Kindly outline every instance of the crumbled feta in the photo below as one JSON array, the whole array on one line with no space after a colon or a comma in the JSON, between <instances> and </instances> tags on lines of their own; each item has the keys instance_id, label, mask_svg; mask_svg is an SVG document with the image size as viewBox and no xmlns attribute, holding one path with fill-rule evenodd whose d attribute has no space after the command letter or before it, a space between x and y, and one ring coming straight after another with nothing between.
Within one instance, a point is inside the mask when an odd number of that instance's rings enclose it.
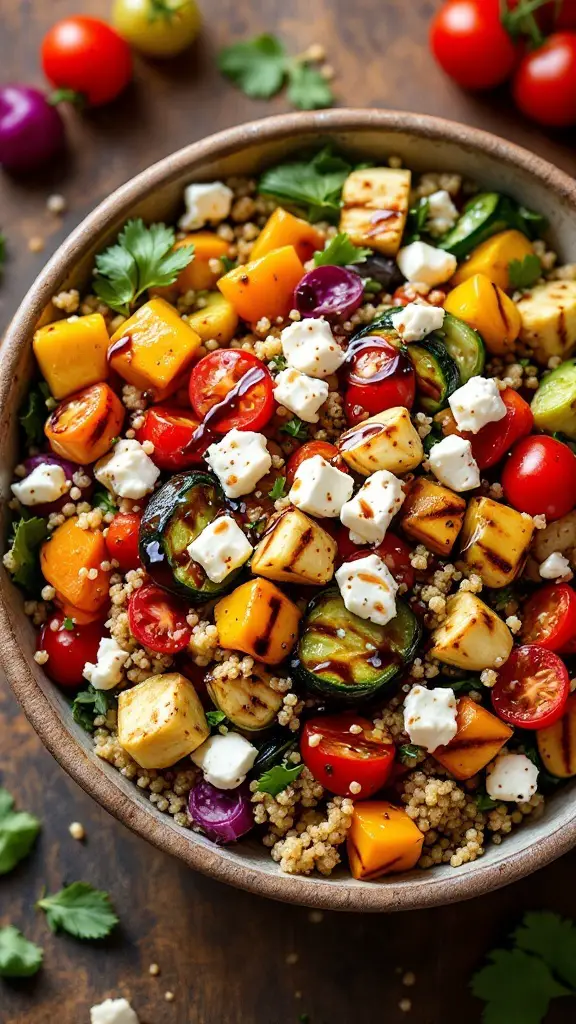
<instances>
[{"instance_id":1,"label":"crumbled feta","mask_svg":"<svg viewBox=\"0 0 576 1024\"><path fill-rule=\"evenodd\" d=\"M321 455L316 455L303 461L296 471L292 487L289 493L289 501L303 511L319 517L334 517L338 516L344 503L350 499L354 486L351 476L331 465Z\"/></svg>"},{"instance_id":2,"label":"crumbled feta","mask_svg":"<svg viewBox=\"0 0 576 1024\"><path fill-rule=\"evenodd\" d=\"M459 429L476 434L486 425L491 422L496 422L504 418L508 412L496 383L493 379L479 376L474 376L452 394L448 400L450 408Z\"/></svg>"},{"instance_id":3,"label":"crumbled feta","mask_svg":"<svg viewBox=\"0 0 576 1024\"><path fill-rule=\"evenodd\" d=\"M420 685L414 685L404 702L404 727L410 738L411 742L431 752L435 751L438 747L448 744L457 733L457 706L454 691L448 687L428 689Z\"/></svg>"},{"instance_id":4,"label":"crumbled feta","mask_svg":"<svg viewBox=\"0 0 576 1024\"><path fill-rule=\"evenodd\" d=\"M161 472L144 450L141 444L136 439L126 439L118 441L111 452L97 462L94 471L94 476L100 483L119 497L133 499L140 499L152 491Z\"/></svg>"},{"instance_id":5,"label":"crumbled feta","mask_svg":"<svg viewBox=\"0 0 576 1024\"><path fill-rule=\"evenodd\" d=\"M236 498L251 492L259 481L271 468L272 460L266 446L266 438L263 434L251 431L243 431L233 428L218 442L211 445L205 455L205 460L218 478L227 497Z\"/></svg>"},{"instance_id":6,"label":"crumbled feta","mask_svg":"<svg viewBox=\"0 0 576 1024\"><path fill-rule=\"evenodd\" d=\"M458 493L480 487L480 473L479 468L472 454L472 446L470 441L456 435L451 435L445 437L431 448L428 458L429 467L440 482Z\"/></svg>"},{"instance_id":7,"label":"crumbled feta","mask_svg":"<svg viewBox=\"0 0 576 1024\"><path fill-rule=\"evenodd\" d=\"M522 803L527 803L537 790L538 769L526 755L521 753L508 753L499 755L487 768L486 790L490 799Z\"/></svg>"},{"instance_id":8,"label":"crumbled feta","mask_svg":"<svg viewBox=\"0 0 576 1024\"><path fill-rule=\"evenodd\" d=\"M542 578L554 580L566 576L571 573L571 566L569 560L559 552L555 551L546 558L539 566L539 573Z\"/></svg>"},{"instance_id":9,"label":"crumbled feta","mask_svg":"<svg viewBox=\"0 0 576 1024\"><path fill-rule=\"evenodd\" d=\"M126 999L122 998L118 999L107 999L102 1003L91 1007L90 1012L90 1024L139 1024L139 1020L137 1015Z\"/></svg>"},{"instance_id":10,"label":"crumbled feta","mask_svg":"<svg viewBox=\"0 0 576 1024\"><path fill-rule=\"evenodd\" d=\"M426 225L426 230L432 237L439 238L444 235L453 228L459 217L459 212L447 190L439 190L428 197L428 217Z\"/></svg>"},{"instance_id":11,"label":"crumbled feta","mask_svg":"<svg viewBox=\"0 0 576 1024\"><path fill-rule=\"evenodd\" d=\"M344 563L334 574L345 606L351 613L380 625L385 625L396 616L395 594L399 586L382 559L374 553L359 559Z\"/></svg>"},{"instance_id":12,"label":"crumbled feta","mask_svg":"<svg viewBox=\"0 0 576 1024\"><path fill-rule=\"evenodd\" d=\"M341 521L350 531L351 542L359 544L372 543L381 543L393 517L399 510L404 500L405 496L401 481L387 470L380 470L367 479L356 495L343 505L340 515Z\"/></svg>"},{"instance_id":13,"label":"crumbled feta","mask_svg":"<svg viewBox=\"0 0 576 1024\"><path fill-rule=\"evenodd\" d=\"M207 223L216 224L228 217L234 196L233 191L219 180L211 183L197 184L191 184L185 189L184 196L186 211L178 223L179 228L185 231L194 231L200 229Z\"/></svg>"},{"instance_id":14,"label":"crumbled feta","mask_svg":"<svg viewBox=\"0 0 576 1024\"><path fill-rule=\"evenodd\" d=\"M289 365L303 373L316 378L324 378L336 372L345 360L345 352L334 338L329 324L324 319L306 318L292 324L284 329L281 334L281 341L283 353Z\"/></svg>"},{"instance_id":15,"label":"crumbled feta","mask_svg":"<svg viewBox=\"0 0 576 1024\"><path fill-rule=\"evenodd\" d=\"M69 486L62 466L47 463L37 466L25 478L11 486L11 490L20 503L25 506L31 506L55 501L67 492Z\"/></svg>"},{"instance_id":16,"label":"crumbled feta","mask_svg":"<svg viewBox=\"0 0 576 1024\"><path fill-rule=\"evenodd\" d=\"M423 303L413 302L391 316L390 319L394 328L406 343L422 340L427 335L433 331L441 329L444 321L445 313L444 309Z\"/></svg>"},{"instance_id":17,"label":"crumbled feta","mask_svg":"<svg viewBox=\"0 0 576 1024\"><path fill-rule=\"evenodd\" d=\"M326 381L315 379L291 367L280 372L275 379L274 397L277 402L292 412L305 422L312 423L318 423L318 411L328 397L329 387Z\"/></svg>"},{"instance_id":18,"label":"crumbled feta","mask_svg":"<svg viewBox=\"0 0 576 1024\"><path fill-rule=\"evenodd\" d=\"M251 770L258 752L256 748L246 739L238 733L230 731L225 735L215 734L210 737L191 754L192 761L203 770L204 779L220 790L228 790L236 788L245 780L247 773Z\"/></svg>"},{"instance_id":19,"label":"crumbled feta","mask_svg":"<svg viewBox=\"0 0 576 1024\"><path fill-rule=\"evenodd\" d=\"M397 262L403 275L408 281L427 284L432 288L447 281L455 273L457 266L456 258L451 254L421 241L416 241L400 249L397 258Z\"/></svg>"},{"instance_id":20,"label":"crumbled feta","mask_svg":"<svg viewBox=\"0 0 576 1024\"><path fill-rule=\"evenodd\" d=\"M239 568L252 554L253 548L242 530L231 516L226 515L215 518L190 544L187 549L188 553L192 559L200 564L211 581L217 583L221 582L235 569Z\"/></svg>"},{"instance_id":21,"label":"crumbled feta","mask_svg":"<svg viewBox=\"0 0 576 1024\"><path fill-rule=\"evenodd\" d=\"M114 638L103 637L100 641L97 653L97 660L96 664L88 662L84 665L83 675L92 685L95 689L108 690L118 685L122 678L122 668L130 654L119 646Z\"/></svg>"}]
</instances>

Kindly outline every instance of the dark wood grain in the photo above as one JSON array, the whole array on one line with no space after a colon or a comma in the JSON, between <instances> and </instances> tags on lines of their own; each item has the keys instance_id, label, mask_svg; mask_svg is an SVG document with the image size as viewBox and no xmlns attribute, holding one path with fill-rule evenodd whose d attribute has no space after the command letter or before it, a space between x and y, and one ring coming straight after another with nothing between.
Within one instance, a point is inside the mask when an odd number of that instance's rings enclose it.
<instances>
[{"instance_id":1,"label":"dark wood grain","mask_svg":"<svg viewBox=\"0 0 576 1024\"><path fill-rule=\"evenodd\" d=\"M390 917L327 914L315 924L306 910L266 902L201 878L130 834L84 795L42 748L4 685L0 692L0 781L44 821L43 834L31 858L0 883L0 924L12 922L46 948L45 967L34 981L0 985L0 1024L88 1024L90 1005L112 994L130 996L144 1024L291 1024L307 1013L311 1024L369 1024L381 1020L425 1024L480 1019L480 1007L468 993L466 980L486 949L500 938L526 908L546 907L576 916L575 854L515 886L464 905ZM0 327L4 325L46 258L73 226L112 189L161 156L212 131L286 108L282 98L269 103L251 102L221 81L213 57L222 43L270 28L280 33L293 52L321 40L337 73L335 87L342 104L401 108L435 113L488 128L525 145L575 173L576 156L562 135L551 137L517 118L504 95L479 99L463 95L438 72L426 50L427 24L437 4L426 0L293 0L234 3L229 0L204 0L207 28L195 49L169 65L138 62L135 84L115 106L80 117L70 112L70 154L43 178L0 180L0 226L9 239L9 259L0 293ZM31 909L43 883L52 889L80 877L110 891L123 923L112 942L84 944L50 934L43 919ZM2 79L41 82L37 54L42 33L58 17L76 10L106 16L107 0L0 0L0 66ZM69 208L62 219L46 212L46 197L54 191L65 195ZM78 844L68 834L68 824L76 819L85 825L88 840ZM568 1006L559 1001L550 1019L557 1022L570 1020ZM45 239L44 253L32 254L27 245L33 236ZM400 981L404 970L416 972L416 986L407 990ZM155 979L147 973L150 962L160 963L161 975ZM412 1010L405 1014L398 1005L404 997L412 1000ZM164 1001L165 991L174 992L174 1003Z\"/></svg>"}]
</instances>

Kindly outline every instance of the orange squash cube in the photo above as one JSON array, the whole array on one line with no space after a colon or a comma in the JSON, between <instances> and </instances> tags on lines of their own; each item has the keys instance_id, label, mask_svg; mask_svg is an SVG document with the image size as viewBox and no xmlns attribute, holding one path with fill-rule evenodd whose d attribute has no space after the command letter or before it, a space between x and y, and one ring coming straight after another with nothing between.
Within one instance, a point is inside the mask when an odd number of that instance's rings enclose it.
<instances>
[{"instance_id":1,"label":"orange squash cube","mask_svg":"<svg viewBox=\"0 0 576 1024\"><path fill-rule=\"evenodd\" d=\"M513 734L513 730L500 719L467 696L457 700L457 731L450 743L435 750L432 756L458 780L467 780L476 774L497 756L499 751Z\"/></svg>"},{"instance_id":2,"label":"orange squash cube","mask_svg":"<svg viewBox=\"0 0 576 1024\"><path fill-rule=\"evenodd\" d=\"M83 465L96 461L110 449L113 438L120 434L126 411L120 399L107 383L102 382L74 394L62 401L50 415L45 425L45 434L53 451L60 456Z\"/></svg>"},{"instance_id":3,"label":"orange squash cube","mask_svg":"<svg viewBox=\"0 0 576 1024\"><path fill-rule=\"evenodd\" d=\"M272 582L262 578L257 578L242 585L218 602L215 607L215 620L221 646L228 649L237 650L252 656L265 664L278 664L288 656L296 643L301 612Z\"/></svg>"},{"instance_id":4,"label":"orange squash cube","mask_svg":"<svg viewBox=\"0 0 576 1024\"><path fill-rule=\"evenodd\" d=\"M296 286L304 275L304 268L293 246L290 245L274 250L259 258L232 270L218 281L217 286L224 296L230 301L241 318L250 323L255 323L265 316L272 321L279 317L286 317L293 307L293 294Z\"/></svg>"},{"instance_id":5,"label":"orange squash cube","mask_svg":"<svg viewBox=\"0 0 576 1024\"><path fill-rule=\"evenodd\" d=\"M42 571L45 578L55 588L62 599L82 612L92 613L102 609L108 600L110 571L101 570L101 563L109 559L103 534L100 530L84 530L78 526L78 517L73 517L68 519L52 533L52 537L42 545L40 558ZM91 569L97 569L96 579L90 579L86 573Z\"/></svg>"},{"instance_id":6,"label":"orange squash cube","mask_svg":"<svg viewBox=\"0 0 576 1024\"><path fill-rule=\"evenodd\" d=\"M324 249L326 240L324 234L307 221L297 217L278 206L268 219L254 245L251 254L251 261L256 260L276 249L287 246L293 246L300 260L304 263L311 259L315 251Z\"/></svg>"},{"instance_id":7,"label":"orange squash cube","mask_svg":"<svg viewBox=\"0 0 576 1024\"><path fill-rule=\"evenodd\" d=\"M365 880L374 879L385 874L396 873L411 870L417 863L421 854L424 836L404 809L395 806L387 801L364 801L354 805L352 822L347 839L347 848L351 872L354 878Z\"/></svg>"}]
</instances>

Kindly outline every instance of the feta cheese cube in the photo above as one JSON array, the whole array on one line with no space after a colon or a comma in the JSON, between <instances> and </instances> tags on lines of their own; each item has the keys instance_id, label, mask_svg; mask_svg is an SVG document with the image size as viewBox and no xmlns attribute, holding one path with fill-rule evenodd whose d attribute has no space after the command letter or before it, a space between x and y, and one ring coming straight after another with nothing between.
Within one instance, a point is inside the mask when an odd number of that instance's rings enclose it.
<instances>
[{"instance_id":1,"label":"feta cheese cube","mask_svg":"<svg viewBox=\"0 0 576 1024\"><path fill-rule=\"evenodd\" d=\"M289 496L291 503L303 511L318 517L334 517L338 516L344 503L350 499L354 486L351 476L331 465L321 455L316 455L303 461L297 469Z\"/></svg>"},{"instance_id":2,"label":"feta cheese cube","mask_svg":"<svg viewBox=\"0 0 576 1024\"><path fill-rule=\"evenodd\" d=\"M245 779L247 773L251 770L258 752L256 748L246 739L238 733L230 731L226 735L216 734L211 736L191 754L192 761L203 770L204 779L219 789L226 790L237 788Z\"/></svg>"},{"instance_id":3,"label":"feta cheese cube","mask_svg":"<svg viewBox=\"0 0 576 1024\"><path fill-rule=\"evenodd\" d=\"M114 638L103 637L100 641L97 653L97 660L96 664L88 662L84 665L83 675L92 685L95 689L104 690L112 689L120 683L122 678L122 668L130 653L122 649Z\"/></svg>"},{"instance_id":4,"label":"feta cheese cube","mask_svg":"<svg viewBox=\"0 0 576 1024\"><path fill-rule=\"evenodd\" d=\"M427 284L432 288L447 281L455 273L457 266L456 258L451 254L421 241L416 241L402 248L398 253L397 262L404 276L408 281Z\"/></svg>"},{"instance_id":5,"label":"feta cheese cube","mask_svg":"<svg viewBox=\"0 0 576 1024\"><path fill-rule=\"evenodd\" d=\"M340 514L341 521L350 531L350 538L353 543L360 544L372 543L377 544L382 542L392 519L400 509L405 497L401 481L387 470L380 470L369 477L355 496L343 505Z\"/></svg>"},{"instance_id":6,"label":"feta cheese cube","mask_svg":"<svg viewBox=\"0 0 576 1024\"><path fill-rule=\"evenodd\" d=\"M329 392L329 385L324 381L308 376L293 368L288 368L278 374L275 381L274 396L277 402L306 422L311 423L318 423L318 411L327 399Z\"/></svg>"},{"instance_id":7,"label":"feta cheese cube","mask_svg":"<svg viewBox=\"0 0 576 1024\"><path fill-rule=\"evenodd\" d=\"M375 554L370 554L360 559L343 563L335 573L335 577L347 610L363 619L368 619L379 625L385 625L396 616L395 596L398 588L398 584L381 558Z\"/></svg>"},{"instance_id":8,"label":"feta cheese cube","mask_svg":"<svg viewBox=\"0 0 576 1024\"><path fill-rule=\"evenodd\" d=\"M20 503L25 506L32 506L55 501L68 491L68 484L66 476L62 467L56 464L45 463L34 468L31 473L19 482L12 485L11 490Z\"/></svg>"},{"instance_id":9,"label":"feta cheese cube","mask_svg":"<svg viewBox=\"0 0 576 1024\"><path fill-rule=\"evenodd\" d=\"M507 753L499 755L487 768L486 790L490 799L522 803L527 803L537 790L538 769L526 755L521 753Z\"/></svg>"},{"instance_id":10,"label":"feta cheese cube","mask_svg":"<svg viewBox=\"0 0 576 1024\"><path fill-rule=\"evenodd\" d=\"M390 317L393 326L405 343L420 341L431 332L442 328L445 315L444 309L423 303L413 302L408 305Z\"/></svg>"},{"instance_id":11,"label":"feta cheese cube","mask_svg":"<svg viewBox=\"0 0 576 1024\"><path fill-rule=\"evenodd\" d=\"M306 318L292 324L284 329L281 334L281 341L283 353L290 366L311 377L324 378L336 372L345 360L345 352L334 338L329 324L324 319Z\"/></svg>"},{"instance_id":12,"label":"feta cheese cube","mask_svg":"<svg viewBox=\"0 0 576 1024\"><path fill-rule=\"evenodd\" d=\"M187 549L188 553L192 559L200 564L211 581L217 583L221 582L233 571L245 563L252 553L253 548L242 530L231 516L226 515L215 518L190 544Z\"/></svg>"},{"instance_id":13,"label":"feta cheese cube","mask_svg":"<svg viewBox=\"0 0 576 1024\"><path fill-rule=\"evenodd\" d=\"M569 560L559 552L553 552L539 565L539 573L542 578L554 580L567 576L572 572Z\"/></svg>"},{"instance_id":14,"label":"feta cheese cube","mask_svg":"<svg viewBox=\"0 0 576 1024\"><path fill-rule=\"evenodd\" d=\"M118 999L107 999L102 1003L91 1007L90 1012L90 1024L139 1024L138 1016L125 998Z\"/></svg>"},{"instance_id":15,"label":"feta cheese cube","mask_svg":"<svg viewBox=\"0 0 576 1024\"><path fill-rule=\"evenodd\" d=\"M457 706L454 691L448 687L428 689L420 685L414 685L404 702L404 727L410 738L411 742L431 752L449 743L457 733Z\"/></svg>"},{"instance_id":16,"label":"feta cheese cube","mask_svg":"<svg viewBox=\"0 0 576 1024\"><path fill-rule=\"evenodd\" d=\"M259 481L271 468L272 460L266 446L266 438L263 434L251 431L243 431L233 428L218 442L211 445L205 456L205 460L218 478L227 497L236 498L251 492Z\"/></svg>"},{"instance_id":17,"label":"feta cheese cube","mask_svg":"<svg viewBox=\"0 0 576 1024\"><path fill-rule=\"evenodd\" d=\"M140 499L152 491L161 472L144 450L140 443L134 439L126 439L118 441L111 452L97 462L94 471L95 478L109 490L119 497L133 499Z\"/></svg>"},{"instance_id":18,"label":"feta cheese cube","mask_svg":"<svg viewBox=\"0 0 576 1024\"><path fill-rule=\"evenodd\" d=\"M493 379L484 378L480 376L474 376L452 394L448 400L450 408L459 429L476 434L486 425L491 422L496 422L504 418L508 412L496 383Z\"/></svg>"},{"instance_id":19,"label":"feta cheese cube","mask_svg":"<svg viewBox=\"0 0 576 1024\"><path fill-rule=\"evenodd\" d=\"M219 181L209 183L191 184L185 189L184 196L186 211L181 217L178 223L179 228L185 231L194 231L200 229L207 223L216 224L228 217L234 196L233 191L223 183Z\"/></svg>"},{"instance_id":20,"label":"feta cheese cube","mask_svg":"<svg viewBox=\"0 0 576 1024\"><path fill-rule=\"evenodd\" d=\"M457 492L470 490L480 486L480 473L479 468L472 454L472 446L470 441L455 435L446 436L431 448L428 458L430 468L439 482Z\"/></svg>"},{"instance_id":21,"label":"feta cheese cube","mask_svg":"<svg viewBox=\"0 0 576 1024\"><path fill-rule=\"evenodd\" d=\"M439 190L428 197L428 216L426 227L429 234L433 237L438 238L444 235L453 228L459 217L459 212L447 190Z\"/></svg>"}]
</instances>

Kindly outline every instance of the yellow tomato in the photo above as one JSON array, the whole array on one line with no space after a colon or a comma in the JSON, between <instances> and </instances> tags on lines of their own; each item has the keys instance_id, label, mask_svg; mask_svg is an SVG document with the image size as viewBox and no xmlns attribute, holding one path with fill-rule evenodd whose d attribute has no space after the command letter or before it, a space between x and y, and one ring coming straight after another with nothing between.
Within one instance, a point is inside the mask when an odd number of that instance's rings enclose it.
<instances>
[{"instance_id":1,"label":"yellow tomato","mask_svg":"<svg viewBox=\"0 0 576 1024\"><path fill-rule=\"evenodd\" d=\"M178 54L187 48L196 38L201 26L201 16L195 0L115 0L112 12L112 22L117 31L137 50L151 57L166 58Z\"/></svg>"}]
</instances>

